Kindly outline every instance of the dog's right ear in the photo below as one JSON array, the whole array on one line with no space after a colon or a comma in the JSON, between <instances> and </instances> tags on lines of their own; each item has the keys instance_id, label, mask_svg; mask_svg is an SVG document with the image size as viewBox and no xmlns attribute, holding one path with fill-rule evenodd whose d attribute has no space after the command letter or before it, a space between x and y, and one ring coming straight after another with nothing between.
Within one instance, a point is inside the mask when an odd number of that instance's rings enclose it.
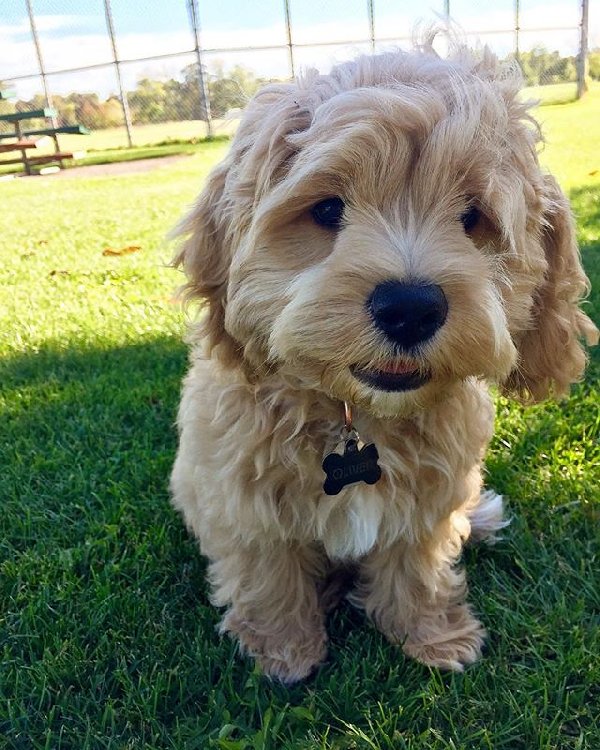
<instances>
[{"instance_id":1,"label":"dog's right ear","mask_svg":"<svg viewBox=\"0 0 600 750\"><path fill-rule=\"evenodd\" d=\"M183 267L188 280L181 291L183 299L187 302L195 300L204 301L207 310L199 329L200 335L205 336L210 350L220 344L220 354L232 362L242 358L242 347L225 331L225 310L230 267L235 249L251 222L254 208L273 183L278 180L287 160L295 149L287 140L287 136L305 129L311 121L310 107L300 103L300 93L295 84L273 84L260 90L247 107L226 159L211 172L206 185L193 208L174 230L173 235L184 239L173 261L174 267Z\"/></svg>"}]
</instances>

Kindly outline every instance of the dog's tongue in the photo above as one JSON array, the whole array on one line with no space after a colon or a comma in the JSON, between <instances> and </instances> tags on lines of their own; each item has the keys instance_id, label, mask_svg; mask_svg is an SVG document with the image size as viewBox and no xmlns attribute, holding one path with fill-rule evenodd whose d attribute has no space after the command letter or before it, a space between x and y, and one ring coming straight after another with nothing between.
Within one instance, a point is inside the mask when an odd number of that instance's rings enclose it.
<instances>
[{"instance_id":1,"label":"dog's tongue","mask_svg":"<svg viewBox=\"0 0 600 750\"><path fill-rule=\"evenodd\" d=\"M385 373L398 375L412 373L417 369L416 364L400 360L389 360L378 367L378 370Z\"/></svg>"}]
</instances>

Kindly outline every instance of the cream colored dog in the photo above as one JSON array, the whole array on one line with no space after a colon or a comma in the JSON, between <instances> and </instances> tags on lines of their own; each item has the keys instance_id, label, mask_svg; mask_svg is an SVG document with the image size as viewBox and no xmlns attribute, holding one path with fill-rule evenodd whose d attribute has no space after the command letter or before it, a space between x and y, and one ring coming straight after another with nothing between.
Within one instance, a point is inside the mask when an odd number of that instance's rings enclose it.
<instances>
[{"instance_id":1,"label":"cream colored dog","mask_svg":"<svg viewBox=\"0 0 600 750\"><path fill-rule=\"evenodd\" d=\"M199 200L179 229L186 239L176 260L187 273L186 297L206 301L206 312L193 331L194 347L179 414L180 444L171 483L174 502L208 558L213 603L227 608L222 625L269 675L290 682L306 677L326 656L325 612L335 592L336 572L353 567L357 576L347 597L369 615L387 638L427 665L458 669L478 658L485 632L465 601L465 576L456 563L467 537L483 538L502 526L502 498L482 490L481 460L493 430L494 410L486 383L498 383L507 392L532 401L564 393L582 374L586 358L578 338L596 341L597 329L577 307L588 286L580 264L568 203L553 178L541 172L536 154L539 131L518 95L519 75L486 51L478 56L458 46L445 61L427 44L411 52L362 57L321 76L313 71L297 82L267 86L250 102L226 160L213 171ZM323 457L334 450L330 490L324 491ZM376 446L361 464L357 435Z\"/></svg>"}]
</instances>

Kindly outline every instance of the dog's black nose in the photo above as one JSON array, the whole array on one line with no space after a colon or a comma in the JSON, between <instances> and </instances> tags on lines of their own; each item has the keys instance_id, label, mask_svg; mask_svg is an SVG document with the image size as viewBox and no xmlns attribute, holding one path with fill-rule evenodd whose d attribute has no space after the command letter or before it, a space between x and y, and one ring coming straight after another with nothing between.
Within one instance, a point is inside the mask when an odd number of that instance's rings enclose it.
<instances>
[{"instance_id":1,"label":"dog's black nose","mask_svg":"<svg viewBox=\"0 0 600 750\"><path fill-rule=\"evenodd\" d=\"M368 305L375 323L391 340L403 347L408 348L428 340L445 322L448 310L447 300L441 287L434 284L414 282L410 283L391 280L378 285L369 298Z\"/></svg>"}]
</instances>

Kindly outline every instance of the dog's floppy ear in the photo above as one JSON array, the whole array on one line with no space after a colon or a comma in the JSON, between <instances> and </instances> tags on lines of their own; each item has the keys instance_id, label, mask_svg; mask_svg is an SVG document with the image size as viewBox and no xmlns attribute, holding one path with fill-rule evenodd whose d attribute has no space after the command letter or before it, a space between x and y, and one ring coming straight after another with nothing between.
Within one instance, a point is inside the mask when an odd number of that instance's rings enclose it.
<instances>
[{"instance_id":1,"label":"dog's floppy ear","mask_svg":"<svg viewBox=\"0 0 600 750\"><path fill-rule=\"evenodd\" d=\"M536 291L534 300L532 328L524 333L518 343L519 363L504 385L504 389L524 400L539 401L551 395L558 397L568 392L570 384L578 381L582 376L587 358L580 340L584 338L590 345L598 342L598 331L590 319L577 307L589 289L589 282L582 268L575 236L575 228L568 201L552 176L545 176L544 181L544 221L542 239L547 265L544 281Z\"/></svg>"},{"instance_id":2,"label":"dog's floppy ear","mask_svg":"<svg viewBox=\"0 0 600 750\"><path fill-rule=\"evenodd\" d=\"M188 281L182 288L182 296L186 301L203 300L208 309L198 328L199 336L206 337L209 348L220 346L219 355L229 361L239 361L242 356L242 347L225 331L225 310L230 268L236 247L251 223L254 207L273 182L294 149L287 141L287 136L305 128L310 122L310 110L299 102L300 96L296 86L291 84L273 84L262 89L250 102L231 145L228 157L210 173L206 185L193 208L175 229L172 236L184 238L172 265L183 267Z\"/></svg>"},{"instance_id":3,"label":"dog's floppy ear","mask_svg":"<svg viewBox=\"0 0 600 750\"><path fill-rule=\"evenodd\" d=\"M225 302L231 255L225 192L225 186L230 167L229 158L212 171L204 188L191 211L183 219L174 231L174 235L185 237L173 261L173 266L182 266L188 280L181 290L184 301L204 300L207 308L202 324L202 331L208 338L208 344L211 349L222 341L226 336L224 329Z\"/></svg>"}]
</instances>

